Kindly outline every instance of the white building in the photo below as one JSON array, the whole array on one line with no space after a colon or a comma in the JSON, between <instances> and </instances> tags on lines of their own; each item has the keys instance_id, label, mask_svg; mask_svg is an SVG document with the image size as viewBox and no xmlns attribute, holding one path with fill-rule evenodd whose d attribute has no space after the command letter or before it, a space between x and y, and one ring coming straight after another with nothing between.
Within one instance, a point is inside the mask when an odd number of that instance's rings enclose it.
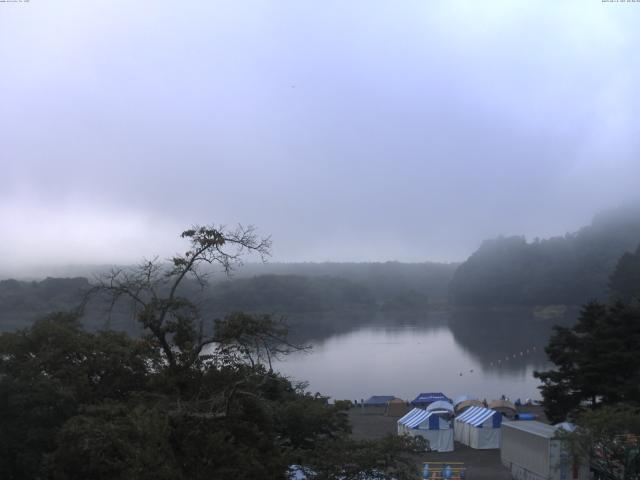
<instances>
[{"instance_id":1,"label":"white building","mask_svg":"<svg viewBox=\"0 0 640 480\"><path fill-rule=\"evenodd\" d=\"M512 477L517 480L587 480L589 476L589 465L575 464L569 453L566 441L558 437L559 428L536 421L504 421L502 425L501 458L503 465L510 470Z\"/></svg>"}]
</instances>

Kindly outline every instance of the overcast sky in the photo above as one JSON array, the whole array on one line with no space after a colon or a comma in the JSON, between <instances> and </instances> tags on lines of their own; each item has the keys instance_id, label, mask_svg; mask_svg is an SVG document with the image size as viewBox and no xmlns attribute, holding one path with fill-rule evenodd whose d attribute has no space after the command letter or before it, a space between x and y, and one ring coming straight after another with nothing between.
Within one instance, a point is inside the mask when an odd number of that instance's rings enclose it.
<instances>
[{"instance_id":1,"label":"overcast sky","mask_svg":"<svg viewBox=\"0 0 640 480\"><path fill-rule=\"evenodd\" d=\"M179 248L177 234L192 223L253 224L274 239L273 261L463 260L486 238L506 233L545 237L577 229L601 209L637 200L640 182L640 3L607 3L600 0L464 1L250 1L32 0L27 3L0 3L0 267L60 263L123 262L157 254L167 256Z\"/></svg>"}]
</instances>

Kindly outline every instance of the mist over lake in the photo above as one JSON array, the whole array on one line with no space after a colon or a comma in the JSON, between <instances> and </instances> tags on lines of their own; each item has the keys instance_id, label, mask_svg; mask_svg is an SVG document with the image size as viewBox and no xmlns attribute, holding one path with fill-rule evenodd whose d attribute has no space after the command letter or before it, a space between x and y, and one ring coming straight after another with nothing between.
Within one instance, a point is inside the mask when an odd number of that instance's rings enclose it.
<instances>
[{"instance_id":1,"label":"mist over lake","mask_svg":"<svg viewBox=\"0 0 640 480\"><path fill-rule=\"evenodd\" d=\"M571 314L566 318L549 320L533 318L530 310L513 309L508 311L474 310L438 312L406 312L402 314L378 313L371 315L369 321L353 329L342 331L338 329L311 339L312 350L291 355L276 366L280 371L295 380L307 380L311 391L318 391L337 399L359 400L374 395L393 395L410 400L422 391L441 391L450 397L466 393L491 400L504 394L512 399L540 398L539 383L533 376L533 370L545 370L549 365L544 352L553 324L570 324L573 320ZM326 324L340 325L340 317L347 314L324 314Z\"/></svg>"}]
</instances>

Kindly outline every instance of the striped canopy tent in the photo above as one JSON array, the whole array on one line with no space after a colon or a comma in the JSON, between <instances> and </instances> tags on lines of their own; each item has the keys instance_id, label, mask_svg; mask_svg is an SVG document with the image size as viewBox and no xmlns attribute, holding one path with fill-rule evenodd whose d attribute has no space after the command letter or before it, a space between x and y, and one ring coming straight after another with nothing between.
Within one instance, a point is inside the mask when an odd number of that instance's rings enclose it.
<instances>
[{"instance_id":1,"label":"striped canopy tent","mask_svg":"<svg viewBox=\"0 0 640 480\"><path fill-rule=\"evenodd\" d=\"M483 403L479 400L475 399L469 399L459 402L460 403L454 405L454 410L457 415L459 415L463 412L470 407L474 406L483 407Z\"/></svg>"},{"instance_id":2,"label":"striped canopy tent","mask_svg":"<svg viewBox=\"0 0 640 480\"><path fill-rule=\"evenodd\" d=\"M454 406L450 402L441 400L431 403L426 409L427 411L440 412L448 414L453 415L454 411Z\"/></svg>"},{"instance_id":3,"label":"striped canopy tent","mask_svg":"<svg viewBox=\"0 0 640 480\"><path fill-rule=\"evenodd\" d=\"M429 449L433 451L453 451L453 430L451 427L451 422L435 412L428 411L421 409L415 408L398 420L398 435L420 436L426 439L429 443Z\"/></svg>"},{"instance_id":4,"label":"striped canopy tent","mask_svg":"<svg viewBox=\"0 0 640 480\"><path fill-rule=\"evenodd\" d=\"M491 449L500 448L502 416L500 412L482 407L472 406L455 418L454 425L454 436L455 440L472 448L479 449Z\"/></svg>"}]
</instances>

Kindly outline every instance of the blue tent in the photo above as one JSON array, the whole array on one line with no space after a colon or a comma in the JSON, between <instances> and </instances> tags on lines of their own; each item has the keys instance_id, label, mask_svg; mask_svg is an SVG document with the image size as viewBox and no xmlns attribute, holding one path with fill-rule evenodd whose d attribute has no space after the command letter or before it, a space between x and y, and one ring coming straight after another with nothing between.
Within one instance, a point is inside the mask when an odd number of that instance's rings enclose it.
<instances>
[{"instance_id":1,"label":"blue tent","mask_svg":"<svg viewBox=\"0 0 640 480\"><path fill-rule=\"evenodd\" d=\"M430 392L428 393L421 393L413 400L412 405L419 407L426 407L432 403L438 401L445 401L450 402L452 401L441 392Z\"/></svg>"},{"instance_id":2,"label":"blue tent","mask_svg":"<svg viewBox=\"0 0 640 480\"><path fill-rule=\"evenodd\" d=\"M392 400L397 397L390 395L378 395L376 396L372 396L368 399L364 401L364 406L385 406Z\"/></svg>"}]
</instances>

